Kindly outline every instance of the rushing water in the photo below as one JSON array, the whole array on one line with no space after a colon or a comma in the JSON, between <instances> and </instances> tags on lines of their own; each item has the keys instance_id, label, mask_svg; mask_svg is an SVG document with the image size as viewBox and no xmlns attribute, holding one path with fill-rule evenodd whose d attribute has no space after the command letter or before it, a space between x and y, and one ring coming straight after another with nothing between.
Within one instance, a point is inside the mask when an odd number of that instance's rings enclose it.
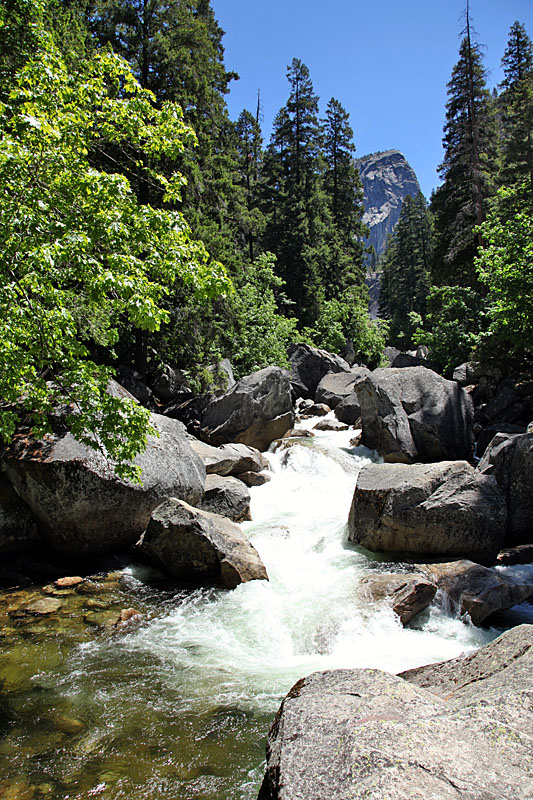
<instances>
[{"instance_id":1,"label":"rushing water","mask_svg":"<svg viewBox=\"0 0 533 800\"><path fill-rule=\"evenodd\" d=\"M118 634L104 628L75 627L83 613L84 622L98 615L98 600L78 600L80 607L69 612L73 627L55 628L50 621L17 629L16 645L0 657L0 670L12 682L0 718L0 796L19 800L47 798L101 798L192 800L255 800L262 777L265 735L281 699L295 681L312 671L342 667L378 667L392 672L469 652L493 638L498 631L472 628L434 608L404 630L390 610L370 607L357 597L358 578L374 570L398 571L403 565L385 563L344 544L345 527L357 472L373 456L368 450L349 448L350 433L323 433L271 455L272 482L252 489L252 521L243 526L263 558L271 581L247 583L232 591L206 589L173 593L157 586L148 570L130 567L113 583L117 608L133 604L143 612L145 623Z\"/></svg>"}]
</instances>

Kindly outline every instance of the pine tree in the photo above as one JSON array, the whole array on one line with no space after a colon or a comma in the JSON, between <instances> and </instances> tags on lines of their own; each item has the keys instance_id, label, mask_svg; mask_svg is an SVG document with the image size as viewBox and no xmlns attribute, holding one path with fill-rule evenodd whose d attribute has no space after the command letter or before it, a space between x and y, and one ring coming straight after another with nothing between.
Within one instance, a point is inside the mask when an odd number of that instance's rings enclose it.
<instances>
[{"instance_id":1,"label":"pine tree","mask_svg":"<svg viewBox=\"0 0 533 800\"><path fill-rule=\"evenodd\" d=\"M424 196L420 193L413 199L410 195L405 198L394 234L391 238L383 258L380 294L380 316L390 319L389 338L392 344L404 348L411 346L414 329L425 316L433 242L431 221Z\"/></svg>"},{"instance_id":2,"label":"pine tree","mask_svg":"<svg viewBox=\"0 0 533 800\"><path fill-rule=\"evenodd\" d=\"M434 282L439 285L471 286L477 282L473 265L475 255L482 244L481 235L474 230L485 218L486 198L492 193L491 176L495 170L496 146L497 141L491 97L485 85L485 74L479 45L472 39L472 30L467 6L465 35L460 46L459 60L455 66L448 87L448 100L443 142L445 153L439 172L444 182L434 193L430 206L434 214L437 238L434 264L432 272Z\"/></svg>"},{"instance_id":3,"label":"pine tree","mask_svg":"<svg viewBox=\"0 0 533 800\"><path fill-rule=\"evenodd\" d=\"M502 60L502 65L505 77L500 87L502 91L498 99L502 134L502 163L501 181L504 185L511 186L528 180L533 198L533 45L523 25L516 21L510 29L508 45Z\"/></svg>"},{"instance_id":4,"label":"pine tree","mask_svg":"<svg viewBox=\"0 0 533 800\"><path fill-rule=\"evenodd\" d=\"M354 146L352 129L349 124L349 115L338 101L332 97L328 104L322 130L324 158L325 162L324 187L327 196L333 224L330 229L330 257L325 284L327 298L335 296L338 291L352 284L362 284L364 277L362 262L364 249L363 239L367 231L362 222L362 217L364 212L362 187L358 171L353 160Z\"/></svg>"},{"instance_id":5,"label":"pine tree","mask_svg":"<svg viewBox=\"0 0 533 800\"><path fill-rule=\"evenodd\" d=\"M242 111L235 126L237 138L238 170L238 178L241 189L244 193L245 210L240 214L243 243L248 252L250 262L254 261L256 254L256 242L263 232L265 223L264 216L260 209L261 170L262 160L262 140L259 122L259 101L258 110L255 116L246 110Z\"/></svg>"},{"instance_id":6,"label":"pine tree","mask_svg":"<svg viewBox=\"0 0 533 800\"><path fill-rule=\"evenodd\" d=\"M294 58L286 73L291 89L288 101L275 118L272 136L265 158L265 207L268 220L264 240L265 247L276 254L279 274L285 282L287 295L296 306L296 313L300 320L310 324L316 319L324 294L321 270L329 257L326 235L331 219L325 194L322 187L323 164L320 148L320 128L318 118L318 97L315 95L307 66Z\"/></svg>"}]
</instances>

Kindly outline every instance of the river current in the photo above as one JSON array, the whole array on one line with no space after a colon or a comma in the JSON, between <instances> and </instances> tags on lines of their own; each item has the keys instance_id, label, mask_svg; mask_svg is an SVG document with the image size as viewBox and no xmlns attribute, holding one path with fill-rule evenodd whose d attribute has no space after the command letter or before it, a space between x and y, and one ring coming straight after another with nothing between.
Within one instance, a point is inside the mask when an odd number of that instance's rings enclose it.
<instances>
[{"instance_id":1,"label":"river current","mask_svg":"<svg viewBox=\"0 0 533 800\"><path fill-rule=\"evenodd\" d=\"M111 635L97 628L83 635L52 628L24 628L9 652L1 652L0 668L10 664L15 688L4 703L0 743L0 796L20 800L102 798L190 800L255 800L263 774L266 733L282 698L296 680L316 670L350 667L372 667L394 672L472 651L497 636L499 630L474 628L434 605L404 629L389 609L372 607L357 596L358 579L373 571L402 571L407 566L388 563L345 544L345 528L357 473L374 455L368 450L350 447L351 432L320 433L269 455L272 481L251 489L253 521L242 525L266 564L270 580L249 582L229 592L211 588L174 592L148 569L129 566L118 577L121 606L128 602L143 611L144 623ZM98 598L84 620L98 612Z\"/></svg>"}]
</instances>

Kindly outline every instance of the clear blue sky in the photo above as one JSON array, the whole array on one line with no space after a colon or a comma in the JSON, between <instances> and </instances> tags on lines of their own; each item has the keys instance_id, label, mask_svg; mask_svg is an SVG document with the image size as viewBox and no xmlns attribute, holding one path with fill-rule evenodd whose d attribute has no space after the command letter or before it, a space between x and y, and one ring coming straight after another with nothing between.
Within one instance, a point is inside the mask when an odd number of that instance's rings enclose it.
<instances>
[{"instance_id":1,"label":"clear blue sky","mask_svg":"<svg viewBox=\"0 0 533 800\"><path fill-rule=\"evenodd\" d=\"M264 140L269 141L273 117L289 96L285 69L295 56L309 67L315 91L319 96L321 115L332 96L339 100L349 113L358 155L395 148L401 150L414 168L426 197L439 182L435 169L443 156L441 143L446 101L446 86L457 58L465 4L463 0L324 0L211 0L218 22L226 33L224 39L226 68L238 72L240 80L231 84L228 102L231 118L236 119L243 108L255 110L257 90L261 90ZM509 29L515 20L522 22L533 39L533 0L471 0L471 13L479 42L486 46L484 53L489 88L497 85L502 77L500 61L506 46Z\"/></svg>"}]
</instances>

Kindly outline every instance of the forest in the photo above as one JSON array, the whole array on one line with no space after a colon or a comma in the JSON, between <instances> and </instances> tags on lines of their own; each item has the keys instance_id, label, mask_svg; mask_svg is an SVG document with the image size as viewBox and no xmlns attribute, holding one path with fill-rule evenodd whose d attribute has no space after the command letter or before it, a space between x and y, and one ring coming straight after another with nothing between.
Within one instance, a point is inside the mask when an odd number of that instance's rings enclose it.
<instances>
[{"instance_id":1,"label":"forest","mask_svg":"<svg viewBox=\"0 0 533 800\"><path fill-rule=\"evenodd\" d=\"M449 82L439 186L428 203L422 195L407 199L381 265L380 319L369 319L362 189L354 158L354 137L348 113L334 96L321 108L307 66L295 57L287 67L287 101L277 114L268 144L262 139L260 101L231 122L225 99L235 75L224 64L223 34L208 0L5 0L0 3L0 181L3 199L1 220L0 347L0 434L9 442L23 413L38 435L49 430L51 409L70 402L69 427L82 442L102 448L125 477L135 477L130 459L143 449L149 429L147 409L109 395L106 388L119 363L135 369L146 380L162 361L184 371L195 391L206 391L213 377L208 367L228 356L238 378L271 363L285 367L289 342L300 341L337 353L352 345L359 363L378 367L386 343L406 350L423 344L444 375L467 358L496 362L515 375L531 371L533 252L533 45L522 23L513 24L502 60L505 78L497 90L489 91L483 60L468 14L457 60Z\"/></svg>"}]
</instances>

